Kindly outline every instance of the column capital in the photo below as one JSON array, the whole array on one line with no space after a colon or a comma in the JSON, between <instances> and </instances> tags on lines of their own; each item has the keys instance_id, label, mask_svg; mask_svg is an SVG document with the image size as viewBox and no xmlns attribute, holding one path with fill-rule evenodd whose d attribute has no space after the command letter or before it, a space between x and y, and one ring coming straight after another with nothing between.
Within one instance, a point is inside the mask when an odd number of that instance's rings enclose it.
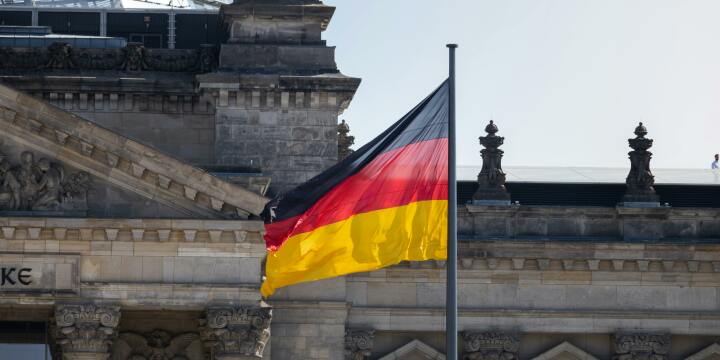
<instances>
[{"instance_id":1,"label":"column capital","mask_svg":"<svg viewBox=\"0 0 720 360\"><path fill-rule=\"evenodd\" d=\"M372 349L374 345L374 336L375 330L363 330L347 329L345 333L345 360L366 360L371 354Z\"/></svg>"},{"instance_id":2,"label":"column capital","mask_svg":"<svg viewBox=\"0 0 720 360\"><path fill-rule=\"evenodd\" d=\"M270 324L272 316L272 307L262 302L259 306L240 306L236 305L224 306L211 306L206 309L205 319L200 320L200 335L206 347L211 348L216 359L238 360L243 359L260 359L266 344L270 337Z\"/></svg>"},{"instance_id":3,"label":"column capital","mask_svg":"<svg viewBox=\"0 0 720 360\"><path fill-rule=\"evenodd\" d=\"M469 360L502 359L511 360L518 360L519 340L517 335L512 333L496 332L487 332L467 331L463 333L463 343L464 343L462 360Z\"/></svg>"},{"instance_id":4,"label":"column capital","mask_svg":"<svg viewBox=\"0 0 720 360\"><path fill-rule=\"evenodd\" d=\"M611 360L627 360L640 359L663 360L667 359L670 347L671 337L669 333L616 333L614 337L615 354Z\"/></svg>"},{"instance_id":5,"label":"column capital","mask_svg":"<svg viewBox=\"0 0 720 360\"><path fill-rule=\"evenodd\" d=\"M57 343L62 351L63 359L70 360L103 360L109 357L109 350L112 343L117 336L117 330L120 319L120 306L115 306L88 304L60 304L55 307L54 335Z\"/></svg>"}]
</instances>

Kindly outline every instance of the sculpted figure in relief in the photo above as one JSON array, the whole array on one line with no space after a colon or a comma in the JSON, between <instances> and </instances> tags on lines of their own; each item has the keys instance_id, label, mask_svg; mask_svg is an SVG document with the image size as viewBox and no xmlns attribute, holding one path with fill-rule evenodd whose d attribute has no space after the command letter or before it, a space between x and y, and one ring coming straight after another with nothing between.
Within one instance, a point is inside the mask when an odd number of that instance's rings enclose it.
<instances>
[{"instance_id":1,"label":"sculpted figure in relief","mask_svg":"<svg viewBox=\"0 0 720 360\"><path fill-rule=\"evenodd\" d=\"M51 210L56 209L60 206L63 176L61 168L52 166L52 165L48 159L42 158L44 159L39 160L37 165L42 175L38 184L38 195L35 201L32 210Z\"/></svg>"},{"instance_id":2,"label":"sculpted figure in relief","mask_svg":"<svg viewBox=\"0 0 720 360\"><path fill-rule=\"evenodd\" d=\"M43 158L36 162L33 152L26 151L20 154L20 165L13 166L4 154L0 153L0 211L47 211L70 210L83 210L87 208L86 198L90 182L89 174L85 172L74 173L66 180L63 166L52 162L48 159Z\"/></svg>"},{"instance_id":3,"label":"sculpted figure in relief","mask_svg":"<svg viewBox=\"0 0 720 360\"><path fill-rule=\"evenodd\" d=\"M33 152L25 151L20 155L21 163L15 170L15 174L20 184L20 196L21 194L19 210L30 210L34 202L39 189L39 184L40 172L36 165L35 165Z\"/></svg>"},{"instance_id":4,"label":"sculpted figure in relief","mask_svg":"<svg viewBox=\"0 0 720 360\"><path fill-rule=\"evenodd\" d=\"M0 208L4 208L12 210L17 210L21 203L20 192L20 183L11 171L12 165L6 160L5 155L0 154Z\"/></svg>"}]
</instances>

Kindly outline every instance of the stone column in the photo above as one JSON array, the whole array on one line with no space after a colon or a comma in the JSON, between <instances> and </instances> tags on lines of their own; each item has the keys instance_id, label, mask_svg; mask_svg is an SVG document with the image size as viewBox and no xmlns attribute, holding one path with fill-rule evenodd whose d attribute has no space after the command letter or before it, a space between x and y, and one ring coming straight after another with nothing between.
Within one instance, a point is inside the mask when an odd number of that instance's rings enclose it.
<instances>
[{"instance_id":1,"label":"stone column","mask_svg":"<svg viewBox=\"0 0 720 360\"><path fill-rule=\"evenodd\" d=\"M270 337L270 324L272 316L272 308L263 303L259 306L215 306L207 308L205 319L200 320L200 335L206 347L210 349L212 355L211 360L248 360L261 359L266 344Z\"/></svg>"},{"instance_id":2,"label":"stone column","mask_svg":"<svg viewBox=\"0 0 720 360\"><path fill-rule=\"evenodd\" d=\"M505 187L506 177L502 169L501 161L504 152L498 148L504 143L504 137L497 136L498 128L491 119L485 130L488 135L484 137L479 138L481 145L486 148L480 151L483 162L481 171L478 175L478 188L476 192L473 196L473 204L480 205L510 205L511 198Z\"/></svg>"},{"instance_id":3,"label":"stone column","mask_svg":"<svg viewBox=\"0 0 720 360\"><path fill-rule=\"evenodd\" d=\"M614 336L615 355L612 358L612 360L639 360L643 359L656 360L665 360L669 357L667 355L670 349L670 343L671 339L670 334L664 333L619 333Z\"/></svg>"},{"instance_id":4,"label":"stone column","mask_svg":"<svg viewBox=\"0 0 720 360\"><path fill-rule=\"evenodd\" d=\"M374 345L374 330L357 330L347 329L345 333L345 360L362 360L369 359Z\"/></svg>"},{"instance_id":5,"label":"stone column","mask_svg":"<svg viewBox=\"0 0 720 360\"><path fill-rule=\"evenodd\" d=\"M624 206L645 207L657 207L660 205L658 196L657 196L653 187L654 183L654 176L651 171L650 166L650 161L652 157L652 153L647 150L654 144L652 139L645 138L648 132L641 121L634 131L636 138L632 139L628 139L629 146L634 150L628 153L631 163L631 169L626 179L627 189L623 199Z\"/></svg>"},{"instance_id":6,"label":"stone column","mask_svg":"<svg viewBox=\"0 0 720 360\"><path fill-rule=\"evenodd\" d=\"M498 332L480 332L468 331L463 333L463 347L462 360L488 360L493 359L518 360L519 342L518 337L514 334Z\"/></svg>"},{"instance_id":7,"label":"stone column","mask_svg":"<svg viewBox=\"0 0 720 360\"><path fill-rule=\"evenodd\" d=\"M89 304L56 305L54 323L55 327L54 334L56 342L61 351L63 360L106 360L110 355L110 347L117 336L117 329L120 319L120 308L116 306L108 306Z\"/></svg>"}]
</instances>

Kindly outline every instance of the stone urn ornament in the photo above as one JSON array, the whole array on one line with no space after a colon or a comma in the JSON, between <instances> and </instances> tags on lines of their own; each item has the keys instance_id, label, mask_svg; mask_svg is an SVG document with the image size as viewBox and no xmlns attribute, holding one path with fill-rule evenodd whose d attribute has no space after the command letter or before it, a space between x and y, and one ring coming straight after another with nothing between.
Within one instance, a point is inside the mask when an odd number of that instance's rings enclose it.
<instances>
[{"instance_id":1,"label":"stone urn ornament","mask_svg":"<svg viewBox=\"0 0 720 360\"><path fill-rule=\"evenodd\" d=\"M497 136L498 128L494 121L490 120L489 124L484 128L487 135L483 137L479 137L479 142L484 148L480 152L483 162L482 168L478 176L478 188L473 197L473 204L480 205L510 205L511 198L505 186L506 176L502 169L501 161L505 151L498 149L504 142L504 137Z\"/></svg>"},{"instance_id":2,"label":"stone urn ornament","mask_svg":"<svg viewBox=\"0 0 720 360\"><path fill-rule=\"evenodd\" d=\"M645 137L648 132L646 128L641 121L635 129L634 133L636 137L628 140L629 145L633 150L628 153L631 164L631 168L626 180L627 189L623 199L624 206L631 206L654 207L659 206L659 198L656 193L654 187L654 176L651 171L650 164L652 153L647 150L653 146L653 140Z\"/></svg>"}]
</instances>

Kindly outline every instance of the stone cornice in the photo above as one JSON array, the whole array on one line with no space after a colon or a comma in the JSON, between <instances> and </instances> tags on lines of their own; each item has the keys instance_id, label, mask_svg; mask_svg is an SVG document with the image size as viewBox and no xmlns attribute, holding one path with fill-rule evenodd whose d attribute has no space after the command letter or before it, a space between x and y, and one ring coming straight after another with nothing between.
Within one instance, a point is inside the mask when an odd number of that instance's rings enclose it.
<instances>
[{"instance_id":1,"label":"stone cornice","mask_svg":"<svg viewBox=\"0 0 720 360\"><path fill-rule=\"evenodd\" d=\"M623 259L559 259L528 257L497 258L499 257L482 258L466 257L461 256L458 263L459 269L468 271L479 270L491 271L495 270L512 271L591 271L614 272L654 272L677 273L720 273L720 260L671 260ZM444 269L447 263L443 261L428 261L424 262L405 262L392 268L395 269L408 269L414 271L420 269Z\"/></svg>"},{"instance_id":2,"label":"stone cornice","mask_svg":"<svg viewBox=\"0 0 720 360\"><path fill-rule=\"evenodd\" d=\"M567 216L583 216L604 215L627 216L640 216L651 217L663 216L667 217L676 216L699 216L720 217L720 209L710 208L677 208L669 207L647 208L635 208L618 206L614 207L572 206L549 206L527 205L493 206L472 205L468 204L459 206L458 210L477 216L494 216L500 214L521 214L531 216L556 216L560 215Z\"/></svg>"},{"instance_id":3,"label":"stone cornice","mask_svg":"<svg viewBox=\"0 0 720 360\"><path fill-rule=\"evenodd\" d=\"M4 134L33 149L55 157L57 160L87 172L110 183L190 214L211 218L241 217L260 213L267 199L250 191L223 181L202 170L165 155L156 150L126 138L57 108L6 87L0 85L0 105L2 112L0 119L4 128Z\"/></svg>"},{"instance_id":4,"label":"stone cornice","mask_svg":"<svg viewBox=\"0 0 720 360\"><path fill-rule=\"evenodd\" d=\"M343 75L339 73L335 73L319 75L296 75L266 74L260 75L216 72L216 73L201 74L196 76L200 88L213 89L219 89L266 90L269 88L274 88L278 91L318 91L355 92L361 83L362 79Z\"/></svg>"},{"instance_id":5,"label":"stone cornice","mask_svg":"<svg viewBox=\"0 0 720 360\"><path fill-rule=\"evenodd\" d=\"M504 241L461 242L458 249L458 269L462 271L539 272L576 272L580 271L630 273L720 273L720 244L681 244L677 243L665 244L650 243L543 241ZM405 262L380 272L349 275L353 277L371 277L384 271L408 271L408 274L414 274L419 270L435 271L446 267L446 261L434 260L418 262Z\"/></svg>"},{"instance_id":6,"label":"stone cornice","mask_svg":"<svg viewBox=\"0 0 720 360\"><path fill-rule=\"evenodd\" d=\"M540 241L566 240L596 242L673 242L677 243L700 242L709 242L720 243L720 209L710 208L673 208L669 207L649 208L549 206L485 206L463 205L458 208L458 233L460 238L467 241L502 239L517 241L525 239Z\"/></svg>"},{"instance_id":7,"label":"stone cornice","mask_svg":"<svg viewBox=\"0 0 720 360\"><path fill-rule=\"evenodd\" d=\"M150 241L165 242L169 241L190 242L202 240L221 243L261 243L262 222L258 221L236 220L182 220L160 219L87 219L65 218L0 218L0 238L8 240L44 240L51 239L55 240L116 241Z\"/></svg>"},{"instance_id":8,"label":"stone cornice","mask_svg":"<svg viewBox=\"0 0 720 360\"><path fill-rule=\"evenodd\" d=\"M145 311L201 311L207 307L208 303L214 299L223 299L232 298L244 301L260 301L259 283L203 284L130 283L115 283L82 281L79 287L79 292L84 300L102 302L111 299L118 305L130 310L139 309ZM47 307L60 303L78 299L78 294L72 293L56 293L51 296L28 293L5 293L0 299L0 306L7 307L15 307L19 304L38 307ZM31 318L35 319L36 313L28 314L15 310L19 313L17 317L4 317L4 319L18 320ZM45 320L41 317L37 317L38 321Z\"/></svg>"},{"instance_id":9,"label":"stone cornice","mask_svg":"<svg viewBox=\"0 0 720 360\"><path fill-rule=\"evenodd\" d=\"M575 311L532 309L508 309L478 308L472 309L460 308L458 311L460 331L467 329L499 329L520 332L589 333L611 333L630 324L646 323L659 324L664 328L672 329L673 334L687 334L720 335L720 312L714 311L691 312L629 310L625 311L605 310L579 310ZM348 326L373 328L379 331L442 331L444 327L445 312L444 308L429 307L417 308L383 307L351 307L348 317ZM406 318L412 321L402 321ZM397 319L389 322L388 319Z\"/></svg>"}]
</instances>

